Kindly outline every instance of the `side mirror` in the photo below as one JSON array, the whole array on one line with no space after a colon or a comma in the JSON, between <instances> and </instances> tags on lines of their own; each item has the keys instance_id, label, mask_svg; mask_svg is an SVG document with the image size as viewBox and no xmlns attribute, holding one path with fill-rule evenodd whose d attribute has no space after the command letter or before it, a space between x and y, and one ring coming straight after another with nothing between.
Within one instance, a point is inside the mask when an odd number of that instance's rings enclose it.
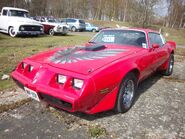
<instances>
[{"instance_id":1,"label":"side mirror","mask_svg":"<svg viewBox=\"0 0 185 139\"><path fill-rule=\"evenodd\" d=\"M160 47L159 44L152 44L152 48L155 49Z\"/></svg>"}]
</instances>

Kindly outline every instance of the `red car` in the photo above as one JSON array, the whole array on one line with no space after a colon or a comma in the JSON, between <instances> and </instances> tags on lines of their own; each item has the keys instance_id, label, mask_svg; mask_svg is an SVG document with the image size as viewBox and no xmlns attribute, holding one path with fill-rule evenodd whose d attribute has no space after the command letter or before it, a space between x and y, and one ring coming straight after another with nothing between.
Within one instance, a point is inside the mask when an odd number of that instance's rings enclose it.
<instances>
[{"instance_id":1,"label":"red car","mask_svg":"<svg viewBox=\"0 0 185 139\"><path fill-rule=\"evenodd\" d=\"M119 112L127 112L132 106L136 96L136 90L139 82L140 82L156 71L160 71L165 75L171 75L173 71L174 59L174 53L176 46L175 42L166 42L162 35L155 31L144 29L106 29L97 34L93 39L83 46L66 48L59 48L45 52L43 52L25 59L17 66L16 70L12 72L12 77L21 88L25 89L28 94L33 98L39 101L44 101L53 106L72 112L76 112L77 111L92 114L113 109Z\"/></svg>"}]
</instances>

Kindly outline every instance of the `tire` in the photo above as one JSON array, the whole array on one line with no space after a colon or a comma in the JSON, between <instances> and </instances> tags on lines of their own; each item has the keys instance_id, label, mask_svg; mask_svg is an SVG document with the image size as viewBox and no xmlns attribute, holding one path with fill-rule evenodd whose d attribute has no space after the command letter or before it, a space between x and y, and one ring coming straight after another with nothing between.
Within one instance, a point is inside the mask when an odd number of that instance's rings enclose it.
<instances>
[{"instance_id":1,"label":"tire","mask_svg":"<svg viewBox=\"0 0 185 139\"><path fill-rule=\"evenodd\" d=\"M166 76L170 76L173 72L174 62L174 54L170 54L170 56L168 62L168 66L166 70L161 73Z\"/></svg>"},{"instance_id":2,"label":"tire","mask_svg":"<svg viewBox=\"0 0 185 139\"><path fill-rule=\"evenodd\" d=\"M50 29L48 33L51 37L52 36L54 35L54 30L52 29Z\"/></svg>"},{"instance_id":3,"label":"tire","mask_svg":"<svg viewBox=\"0 0 185 139\"><path fill-rule=\"evenodd\" d=\"M96 31L96 29L93 29L92 32L95 33Z\"/></svg>"},{"instance_id":4,"label":"tire","mask_svg":"<svg viewBox=\"0 0 185 139\"><path fill-rule=\"evenodd\" d=\"M9 35L12 37L16 37L17 35L17 34L14 29L14 27L10 27L8 33L9 31Z\"/></svg>"},{"instance_id":5,"label":"tire","mask_svg":"<svg viewBox=\"0 0 185 139\"><path fill-rule=\"evenodd\" d=\"M76 32L77 31L76 27L73 26L71 29L72 32Z\"/></svg>"},{"instance_id":6,"label":"tire","mask_svg":"<svg viewBox=\"0 0 185 139\"><path fill-rule=\"evenodd\" d=\"M137 80L136 76L132 73L128 73L122 81L120 85L119 91L118 94L115 108L114 108L116 112L120 113L124 113L126 112L133 106L135 99L136 94L135 94L137 87Z\"/></svg>"}]
</instances>

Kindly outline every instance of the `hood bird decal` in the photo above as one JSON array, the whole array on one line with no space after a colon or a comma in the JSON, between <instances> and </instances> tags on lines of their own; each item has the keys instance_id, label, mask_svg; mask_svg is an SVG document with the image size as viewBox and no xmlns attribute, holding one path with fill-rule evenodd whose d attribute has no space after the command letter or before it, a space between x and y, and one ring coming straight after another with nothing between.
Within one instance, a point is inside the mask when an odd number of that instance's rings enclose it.
<instances>
[{"instance_id":1,"label":"hood bird decal","mask_svg":"<svg viewBox=\"0 0 185 139\"><path fill-rule=\"evenodd\" d=\"M57 51L54 55L50 57L50 61L54 63L59 64L72 63L84 60L95 60L105 58L110 56L114 56L120 53L126 51L122 49L105 49L97 51L87 51L85 48L87 47L75 47L73 48L68 48L64 50Z\"/></svg>"}]
</instances>

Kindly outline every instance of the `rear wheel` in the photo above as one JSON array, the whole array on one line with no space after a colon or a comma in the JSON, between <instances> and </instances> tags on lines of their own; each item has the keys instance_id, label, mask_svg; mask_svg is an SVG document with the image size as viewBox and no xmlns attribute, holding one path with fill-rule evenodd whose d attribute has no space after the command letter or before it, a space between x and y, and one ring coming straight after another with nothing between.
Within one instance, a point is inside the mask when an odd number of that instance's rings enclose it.
<instances>
[{"instance_id":1,"label":"rear wheel","mask_svg":"<svg viewBox=\"0 0 185 139\"><path fill-rule=\"evenodd\" d=\"M15 32L14 27L10 27L9 30L9 35L12 37L16 37L17 33Z\"/></svg>"},{"instance_id":2,"label":"rear wheel","mask_svg":"<svg viewBox=\"0 0 185 139\"><path fill-rule=\"evenodd\" d=\"M174 54L171 54L168 61L168 66L166 70L161 73L166 76L170 76L173 72L174 62Z\"/></svg>"},{"instance_id":3,"label":"rear wheel","mask_svg":"<svg viewBox=\"0 0 185 139\"><path fill-rule=\"evenodd\" d=\"M52 29L49 30L49 35L52 36L54 35L54 30Z\"/></svg>"},{"instance_id":4,"label":"rear wheel","mask_svg":"<svg viewBox=\"0 0 185 139\"><path fill-rule=\"evenodd\" d=\"M96 29L94 29L91 31L95 33L96 31Z\"/></svg>"},{"instance_id":5,"label":"rear wheel","mask_svg":"<svg viewBox=\"0 0 185 139\"><path fill-rule=\"evenodd\" d=\"M76 32L77 28L76 30L76 27L73 26L71 29L72 32Z\"/></svg>"},{"instance_id":6,"label":"rear wheel","mask_svg":"<svg viewBox=\"0 0 185 139\"><path fill-rule=\"evenodd\" d=\"M120 86L116 104L115 109L116 112L124 113L128 111L132 106L134 102L135 98L135 93L137 86L137 80L136 76L132 73L128 73L124 79L123 80Z\"/></svg>"}]
</instances>

